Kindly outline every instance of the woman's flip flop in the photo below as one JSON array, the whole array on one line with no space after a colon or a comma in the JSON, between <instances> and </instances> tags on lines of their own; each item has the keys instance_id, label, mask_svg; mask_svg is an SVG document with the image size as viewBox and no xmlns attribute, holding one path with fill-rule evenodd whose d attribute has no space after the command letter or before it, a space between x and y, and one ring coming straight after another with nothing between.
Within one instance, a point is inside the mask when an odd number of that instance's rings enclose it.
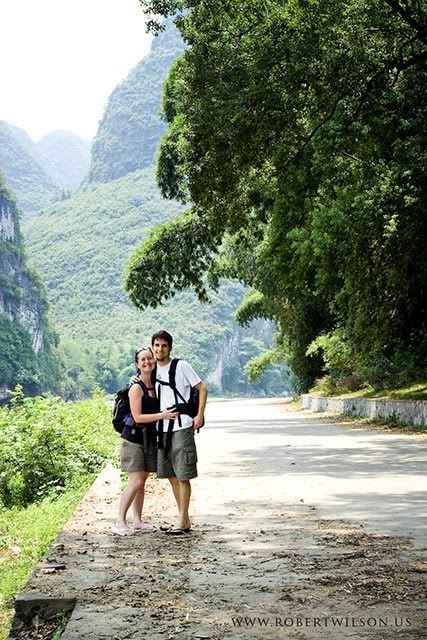
<instances>
[{"instance_id":1,"label":"woman's flip flop","mask_svg":"<svg viewBox=\"0 0 427 640\"><path fill-rule=\"evenodd\" d=\"M138 526L134 526L132 529L132 533L136 534L143 533L151 533L156 531L155 527L146 523L142 525Z\"/></svg>"},{"instance_id":2,"label":"woman's flip flop","mask_svg":"<svg viewBox=\"0 0 427 640\"><path fill-rule=\"evenodd\" d=\"M121 537L132 535L132 531L126 528L115 526L117 525L114 525L111 530L114 535L123 536Z\"/></svg>"}]
</instances>

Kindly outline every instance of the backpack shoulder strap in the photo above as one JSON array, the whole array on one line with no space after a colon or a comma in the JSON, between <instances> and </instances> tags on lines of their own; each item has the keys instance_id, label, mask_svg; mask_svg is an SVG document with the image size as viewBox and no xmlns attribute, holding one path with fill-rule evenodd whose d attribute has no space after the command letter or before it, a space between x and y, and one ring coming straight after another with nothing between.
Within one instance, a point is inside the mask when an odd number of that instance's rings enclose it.
<instances>
[{"instance_id":1,"label":"backpack shoulder strap","mask_svg":"<svg viewBox=\"0 0 427 640\"><path fill-rule=\"evenodd\" d=\"M153 371L152 369L151 376L151 382L154 387L157 380L157 364L156 362Z\"/></svg>"},{"instance_id":2,"label":"backpack shoulder strap","mask_svg":"<svg viewBox=\"0 0 427 640\"><path fill-rule=\"evenodd\" d=\"M148 389L144 382L141 380L140 380L135 384L137 384L141 387L143 394L144 399L148 394Z\"/></svg>"},{"instance_id":3,"label":"backpack shoulder strap","mask_svg":"<svg viewBox=\"0 0 427 640\"><path fill-rule=\"evenodd\" d=\"M180 399L184 403L186 403L186 400L178 389L176 385L176 373L178 362L181 361L177 358L171 361L169 372L169 386L174 390L176 400Z\"/></svg>"},{"instance_id":4,"label":"backpack shoulder strap","mask_svg":"<svg viewBox=\"0 0 427 640\"><path fill-rule=\"evenodd\" d=\"M182 395L179 391L176 386L176 374L177 366L179 361L178 357L171 360L168 375L168 381L167 383L161 380L156 377L156 382L159 383L159 392L160 394L160 389L162 385L168 386L173 390L175 397L177 403L179 397L184 403L185 401Z\"/></svg>"},{"instance_id":5,"label":"backpack shoulder strap","mask_svg":"<svg viewBox=\"0 0 427 640\"><path fill-rule=\"evenodd\" d=\"M176 371L179 360L178 358L173 358L170 364L169 373L169 386L173 389L177 388L176 387Z\"/></svg>"}]
</instances>

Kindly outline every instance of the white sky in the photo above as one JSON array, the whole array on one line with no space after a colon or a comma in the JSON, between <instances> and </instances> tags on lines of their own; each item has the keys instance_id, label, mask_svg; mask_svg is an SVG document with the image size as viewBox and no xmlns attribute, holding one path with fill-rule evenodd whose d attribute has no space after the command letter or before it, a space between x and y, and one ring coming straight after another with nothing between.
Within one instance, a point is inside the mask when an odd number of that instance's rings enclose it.
<instances>
[{"instance_id":1,"label":"white sky","mask_svg":"<svg viewBox=\"0 0 427 640\"><path fill-rule=\"evenodd\" d=\"M150 48L151 36L145 33L145 18L138 0L0 0L0 119L25 129L35 141L47 133L56 129L67 129L88 140L94 137L110 92L146 54Z\"/></svg>"}]
</instances>

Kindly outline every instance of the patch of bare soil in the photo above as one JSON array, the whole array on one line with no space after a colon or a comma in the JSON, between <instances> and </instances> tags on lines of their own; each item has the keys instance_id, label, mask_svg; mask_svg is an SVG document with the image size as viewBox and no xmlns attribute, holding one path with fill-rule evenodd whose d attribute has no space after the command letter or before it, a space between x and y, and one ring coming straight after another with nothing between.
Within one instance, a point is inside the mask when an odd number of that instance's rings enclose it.
<instances>
[{"instance_id":1,"label":"patch of bare soil","mask_svg":"<svg viewBox=\"0 0 427 640\"><path fill-rule=\"evenodd\" d=\"M237 500L232 513L208 513L196 518L193 532L181 537L171 537L160 531L121 538L111 535L110 528L114 519L119 489L118 474L111 469L103 474L50 550L43 564L35 570L25 589L27 595L39 593L56 598L75 598L77 603L63 635L63 640L118 640L137 639L164 640L269 638L364 638L384 640L398 636L403 640L417 640L425 637L426 565L420 550L414 551L408 539L372 534L345 521L320 519L314 507L304 504L284 505L282 510L272 510L266 505L251 506ZM167 483L152 480L149 486L146 502L151 521L158 526L170 522L174 514L174 506ZM66 565L64 570L47 573L40 571L48 563ZM42 638L30 632L17 638Z\"/></svg>"}]
</instances>

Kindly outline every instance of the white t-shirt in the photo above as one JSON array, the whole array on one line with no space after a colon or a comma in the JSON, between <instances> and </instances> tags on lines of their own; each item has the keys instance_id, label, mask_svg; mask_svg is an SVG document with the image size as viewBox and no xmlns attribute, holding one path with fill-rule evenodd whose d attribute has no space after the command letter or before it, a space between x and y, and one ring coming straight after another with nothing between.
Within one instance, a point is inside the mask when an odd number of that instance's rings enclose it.
<instances>
[{"instance_id":1,"label":"white t-shirt","mask_svg":"<svg viewBox=\"0 0 427 640\"><path fill-rule=\"evenodd\" d=\"M187 402L190 396L191 388L201 382L200 378L194 371L190 364L182 359L177 364L175 382L177 390ZM161 385L157 381L156 386L157 397L159 394L159 387L161 387L160 394L160 409L161 411L176 404L175 396L173 391L168 385ZM175 419L173 429L174 431L183 428L187 428L193 424L193 417L181 413L181 428L178 419ZM157 379L169 383L169 375L170 363L165 366L160 366L157 362ZM169 421L164 421L164 432L166 432L168 427ZM178 403L182 401L178 395Z\"/></svg>"}]
</instances>

